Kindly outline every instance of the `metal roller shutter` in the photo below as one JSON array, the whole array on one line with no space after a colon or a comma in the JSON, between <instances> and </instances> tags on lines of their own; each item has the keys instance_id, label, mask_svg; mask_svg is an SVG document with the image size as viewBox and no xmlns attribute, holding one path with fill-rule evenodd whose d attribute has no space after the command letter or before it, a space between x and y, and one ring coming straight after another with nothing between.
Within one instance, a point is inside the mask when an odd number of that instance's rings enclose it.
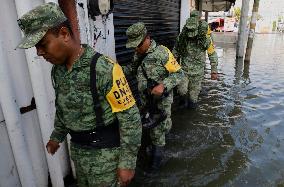
<instances>
[{"instance_id":1,"label":"metal roller shutter","mask_svg":"<svg viewBox=\"0 0 284 187\"><path fill-rule=\"evenodd\" d=\"M122 65L131 63L133 57L134 49L127 49L125 46L127 40L126 33L126 29L131 25L139 21L143 21L146 25L148 31L153 39L160 44L164 45L172 49L172 48L179 33L180 9L181 0L118 0L114 2L114 26L115 38L116 46L115 46L117 61ZM138 105L140 105L140 101L137 88L137 81L135 77L127 77L128 81Z\"/></svg>"},{"instance_id":2,"label":"metal roller shutter","mask_svg":"<svg viewBox=\"0 0 284 187\"><path fill-rule=\"evenodd\" d=\"M156 40L159 44L163 44L171 49L179 32L180 12L180 0L118 0L114 2L114 27L115 31L116 53L117 59L120 64L125 64L131 62L133 55L133 50L129 49L126 49L125 45L127 40L126 34L125 33L127 28L134 23L141 21L145 23L147 28L150 33L151 37Z\"/></svg>"}]
</instances>

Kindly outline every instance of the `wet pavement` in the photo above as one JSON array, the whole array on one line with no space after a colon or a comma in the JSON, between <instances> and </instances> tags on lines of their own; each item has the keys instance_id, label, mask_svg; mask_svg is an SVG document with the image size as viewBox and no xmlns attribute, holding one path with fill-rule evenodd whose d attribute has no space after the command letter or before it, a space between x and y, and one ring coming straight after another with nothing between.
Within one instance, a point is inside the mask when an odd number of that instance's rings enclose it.
<instances>
[{"instance_id":1,"label":"wet pavement","mask_svg":"<svg viewBox=\"0 0 284 187\"><path fill-rule=\"evenodd\" d=\"M219 58L219 81L210 81L209 76L209 65L204 83L204 87L200 97L200 107L195 111L185 109L174 112L173 117L173 128L167 142L164 166L155 174L147 174L138 169L135 180L131 186L229 186L284 186L284 70L284 35L276 34L267 34L263 35L256 35L250 63L235 60L235 46L223 45L216 46Z\"/></svg>"}]
</instances>

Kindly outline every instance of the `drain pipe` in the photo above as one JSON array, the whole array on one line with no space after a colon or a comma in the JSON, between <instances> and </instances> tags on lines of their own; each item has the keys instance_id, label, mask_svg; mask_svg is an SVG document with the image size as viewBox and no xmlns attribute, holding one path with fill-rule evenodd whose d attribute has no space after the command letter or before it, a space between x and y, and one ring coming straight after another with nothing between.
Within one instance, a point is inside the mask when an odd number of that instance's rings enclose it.
<instances>
[{"instance_id":1,"label":"drain pipe","mask_svg":"<svg viewBox=\"0 0 284 187\"><path fill-rule=\"evenodd\" d=\"M48 142L50 134L52 133L53 128L53 119L49 107L49 103L47 99L49 97L44 83L45 83L43 76L42 68L41 63L43 63L37 56L35 49L29 49L25 51L26 57L31 79L33 91L35 97L40 126L43 142L45 144ZM48 153L45 148L45 152L49 170L49 172L52 184L53 187L64 187L63 175L61 166L59 160L59 153L52 156ZM20 17L27 12L32 9L32 1L15 0L16 7L19 18Z\"/></svg>"},{"instance_id":2,"label":"drain pipe","mask_svg":"<svg viewBox=\"0 0 284 187\"><path fill-rule=\"evenodd\" d=\"M0 101L3 112L4 117L7 125L6 126L8 133L12 149L16 164L22 187L36 187L35 177L33 171L31 163L32 162L29 156L27 145L22 127L22 123L21 116L19 109L19 107L16 102L16 97L13 91L11 78L9 73L9 69L7 64L8 60L4 54L3 49L1 45L2 41L0 41Z\"/></svg>"}]
</instances>

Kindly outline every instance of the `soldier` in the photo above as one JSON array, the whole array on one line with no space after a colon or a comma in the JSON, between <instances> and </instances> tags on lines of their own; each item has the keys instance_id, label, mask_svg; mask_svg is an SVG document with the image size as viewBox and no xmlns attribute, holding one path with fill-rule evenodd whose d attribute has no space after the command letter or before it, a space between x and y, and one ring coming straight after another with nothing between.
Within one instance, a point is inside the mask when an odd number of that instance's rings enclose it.
<instances>
[{"instance_id":1,"label":"soldier","mask_svg":"<svg viewBox=\"0 0 284 187\"><path fill-rule=\"evenodd\" d=\"M211 32L206 21L199 20L199 11L193 10L190 15L190 18L187 19L186 23L178 37L173 51L174 56L179 59L182 67L186 75L185 79L181 83L178 87L178 91L183 97L183 103L188 103L188 105L186 104L189 108L196 108L199 94L201 90L201 84L204 78L204 73L206 57L206 50L210 61L211 69L211 79L216 80L218 76L217 72L218 58L214 48L213 42L210 34Z\"/></svg>"},{"instance_id":2,"label":"soldier","mask_svg":"<svg viewBox=\"0 0 284 187\"><path fill-rule=\"evenodd\" d=\"M165 140L165 136L170 130L172 125L171 116L171 105L173 101L173 88L181 81L184 76L180 66L176 61L173 55L167 47L158 44L147 34L147 30L143 22L139 22L132 25L127 29L126 34L128 38L126 45L127 48L135 48L134 62L132 64L132 72L137 76L138 84L138 89L141 96L143 105L145 106L147 94L150 94L154 97L161 97L156 101L157 108L166 114L165 119L161 121L158 125L150 130L150 135L153 146L152 151L152 168L157 170L160 166L164 147L166 143Z\"/></svg>"},{"instance_id":3,"label":"soldier","mask_svg":"<svg viewBox=\"0 0 284 187\"><path fill-rule=\"evenodd\" d=\"M124 186L128 184L133 177L135 170L137 153L140 145L142 131L139 111L125 78L121 68L118 64L106 56L97 54L89 45L81 45L75 41L69 22L60 9L55 3L48 3L37 7L24 15L18 20L19 25L25 36L25 37L18 47L26 49L35 46L37 51L38 56L42 56L46 60L53 64L52 76L56 97L55 107L56 107L55 127L46 146L48 153L53 155L58 149L61 143L69 132L71 136L71 157L75 164L77 178L79 187L112 186Z\"/></svg>"}]
</instances>

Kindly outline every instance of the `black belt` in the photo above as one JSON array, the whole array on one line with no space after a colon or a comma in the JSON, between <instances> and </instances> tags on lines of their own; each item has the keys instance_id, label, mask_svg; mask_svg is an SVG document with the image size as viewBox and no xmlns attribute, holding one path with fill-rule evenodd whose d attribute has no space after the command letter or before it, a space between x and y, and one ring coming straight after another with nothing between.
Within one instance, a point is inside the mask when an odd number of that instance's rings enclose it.
<instances>
[{"instance_id":1,"label":"black belt","mask_svg":"<svg viewBox=\"0 0 284 187\"><path fill-rule=\"evenodd\" d=\"M90 148L98 149L109 148L119 147L120 146L120 142L119 125L117 118L113 123L109 124L110 125L96 127L94 130L92 130L77 132L70 130L69 134L71 135L71 142L81 146L83 147Z\"/></svg>"}]
</instances>

